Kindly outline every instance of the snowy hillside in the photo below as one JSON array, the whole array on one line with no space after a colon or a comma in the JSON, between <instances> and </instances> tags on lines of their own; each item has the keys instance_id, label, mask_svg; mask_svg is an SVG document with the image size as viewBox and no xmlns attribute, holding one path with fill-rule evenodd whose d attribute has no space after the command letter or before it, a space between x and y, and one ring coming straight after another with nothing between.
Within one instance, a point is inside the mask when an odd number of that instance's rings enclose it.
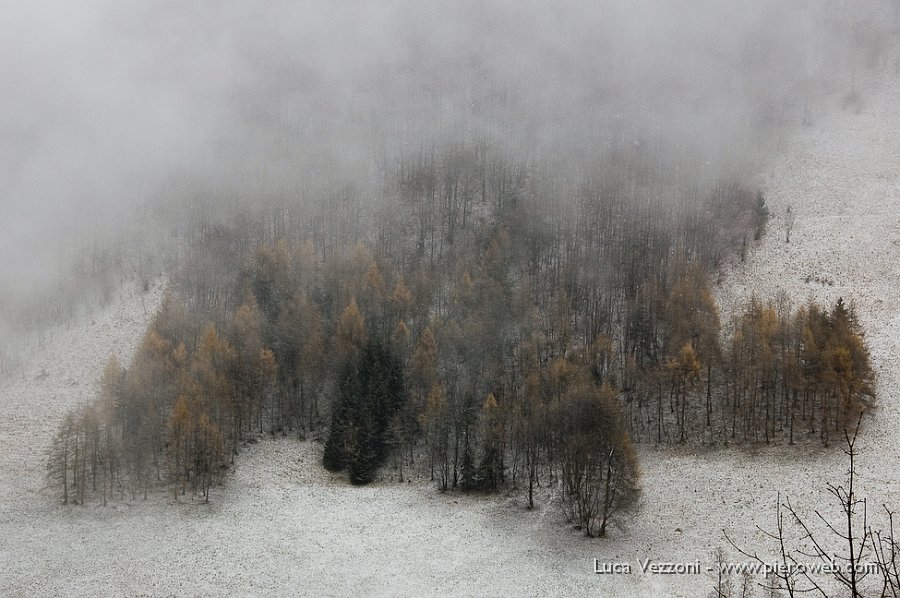
<instances>
[{"instance_id":1,"label":"snowy hillside","mask_svg":"<svg viewBox=\"0 0 900 598\"><path fill-rule=\"evenodd\" d=\"M701 456L642 448L643 509L626 531L614 530L609 540L588 540L567 528L557 507L526 511L516 496L488 499L439 493L426 481L355 488L321 470L319 444L271 440L249 448L240 458L233 478L214 492L211 505L168 504L166 497L109 506L63 507L43 491L43 457L51 432L68 408L90 399L95 381L110 353L126 364L162 294L159 284L147 294L124 287L108 309L69 331L58 331L52 345L35 359L25 379L6 383L0 396L0 596L111 596L444 595L569 596L704 595L713 584L707 576L594 575L593 559L637 563L639 559L711 563L711 552L725 544L722 529L749 546L765 546L755 526L771 527L776 495L788 493L801 510L822 504L824 483L841 480L846 465L839 450L787 451L777 447L712 451ZM861 441L861 486L871 503L900 506L900 264L900 87L896 82L863 95L863 110L842 109L837 96L809 128L789 130L763 186L773 213L768 235L746 261L726 273L719 292L724 321L730 307L751 294L772 299L782 290L793 301L846 299L855 302L877 365L880 410L866 420ZM790 244L784 242L784 213L789 204L796 216Z\"/></svg>"}]
</instances>

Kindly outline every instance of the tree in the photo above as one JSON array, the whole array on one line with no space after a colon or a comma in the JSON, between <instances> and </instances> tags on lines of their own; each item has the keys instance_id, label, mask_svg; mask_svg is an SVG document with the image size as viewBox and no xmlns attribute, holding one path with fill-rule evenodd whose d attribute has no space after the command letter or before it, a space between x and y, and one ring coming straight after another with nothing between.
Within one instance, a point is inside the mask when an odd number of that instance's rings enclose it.
<instances>
[{"instance_id":1,"label":"tree","mask_svg":"<svg viewBox=\"0 0 900 598\"><path fill-rule=\"evenodd\" d=\"M429 445L431 480L435 481L435 472L436 466L439 476L439 487L443 493L449 489L450 477L450 461L449 436L452 425L451 418L443 385L439 382L435 382L428 393L425 407L418 420L425 432Z\"/></svg>"},{"instance_id":2,"label":"tree","mask_svg":"<svg viewBox=\"0 0 900 598\"><path fill-rule=\"evenodd\" d=\"M72 414L68 414L54 437L48 452L46 465L49 483L60 487L63 504L69 504L69 493L70 485L69 476L72 469L72 462L73 444L75 432L75 420Z\"/></svg>"},{"instance_id":3,"label":"tree","mask_svg":"<svg viewBox=\"0 0 900 598\"><path fill-rule=\"evenodd\" d=\"M793 229L795 220L795 216L791 206L789 205L786 210L784 223L785 233L785 240L788 245L790 243L790 239L791 233Z\"/></svg>"},{"instance_id":4,"label":"tree","mask_svg":"<svg viewBox=\"0 0 900 598\"><path fill-rule=\"evenodd\" d=\"M497 490L503 482L504 476L503 449L503 439L504 431L496 396L491 391L485 400L481 408L481 415L482 425L484 429L481 435L482 439L482 457L477 467L467 481L467 488L487 492L491 492ZM470 446L467 440L465 453L471 460ZM464 463L463 470L467 469ZM463 477L468 477L464 472Z\"/></svg>"},{"instance_id":5,"label":"tree","mask_svg":"<svg viewBox=\"0 0 900 598\"><path fill-rule=\"evenodd\" d=\"M323 320L320 309L302 289L283 307L274 326L272 351L278 365L279 383L286 396L290 398L292 405L290 417L296 419L300 430L305 426L311 430L316 428L320 418L318 397L322 383L326 377L326 345Z\"/></svg>"},{"instance_id":6,"label":"tree","mask_svg":"<svg viewBox=\"0 0 900 598\"><path fill-rule=\"evenodd\" d=\"M406 391L401 366L389 349L376 342L368 342L356 361L347 363L343 371L335 410L333 411L332 426L323 457L323 463L330 471L340 471L347 467L351 483L364 484L371 482L387 455L391 425L399 415L406 402Z\"/></svg>"},{"instance_id":7,"label":"tree","mask_svg":"<svg viewBox=\"0 0 900 598\"><path fill-rule=\"evenodd\" d=\"M408 287L402 274L398 274L393 291L390 297L390 306L393 311L393 315L397 320L402 321L408 316L410 310L414 303L414 296Z\"/></svg>"},{"instance_id":8,"label":"tree","mask_svg":"<svg viewBox=\"0 0 900 598\"><path fill-rule=\"evenodd\" d=\"M373 333L384 333L383 325L387 320L386 316L387 292L385 281L377 262L372 260L363 278L361 289L360 300L362 304L362 308L368 316L368 325Z\"/></svg>"},{"instance_id":9,"label":"tree","mask_svg":"<svg viewBox=\"0 0 900 598\"><path fill-rule=\"evenodd\" d=\"M351 428L353 416L351 409L354 399L360 392L358 376L356 374L356 364L349 360L342 369L337 386L337 394L333 402L331 424L328 437L325 444L323 458L323 464L326 469L333 472L338 472L345 469L349 461L352 442L355 437L353 429Z\"/></svg>"},{"instance_id":10,"label":"tree","mask_svg":"<svg viewBox=\"0 0 900 598\"><path fill-rule=\"evenodd\" d=\"M856 442L860 426L861 416L852 429L844 428L845 453L848 458L846 484L827 484L827 492L841 509L839 519L834 522L819 509L813 510L816 518L826 531L824 535L810 524L806 517L792 505L788 497L782 503L780 495L776 504L776 532L762 531L767 537L776 542L781 564L770 582L761 585L773 591L786 591L790 597L811 592L827 597L830 589L823 578L830 579L854 598L863 597L867 579L877 571L882 577L880 587L882 596L896 595L897 586L892 586L894 577L891 552L894 543L891 512L889 533L882 536L869 525L866 499L856 494ZM798 546L790 546L783 512L789 513L789 520L801 532ZM766 564L756 551L739 548L723 529L726 539L737 551L761 564ZM822 573L801 563L801 557L814 558L825 566Z\"/></svg>"},{"instance_id":11,"label":"tree","mask_svg":"<svg viewBox=\"0 0 900 598\"><path fill-rule=\"evenodd\" d=\"M524 464L527 480L527 504L529 509L534 508L534 488L537 483L541 464L542 445L545 433L544 427L546 423L545 406L542 399L542 392L539 372L532 370L525 376L523 394L519 407L519 415L515 418L516 430L516 440L524 457Z\"/></svg>"},{"instance_id":12,"label":"tree","mask_svg":"<svg viewBox=\"0 0 900 598\"><path fill-rule=\"evenodd\" d=\"M608 386L598 388L590 385L578 384L567 391L554 413L553 430L557 440L561 473L563 506L567 517L589 536L597 535L605 537L610 522L618 515L634 506L639 493L638 485L639 473L636 456L623 424L615 392Z\"/></svg>"},{"instance_id":13,"label":"tree","mask_svg":"<svg viewBox=\"0 0 900 598\"><path fill-rule=\"evenodd\" d=\"M354 297L341 314L337 324L335 335L335 347L342 359L353 359L364 346L368 338L366 330L365 320Z\"/></svg>"},{"instance_id":14,"label":"tree","mask_svg":"<svg viewBox=\"0 0 900 598\"><path fill-rule=\"evenodd\" d=\"M438 347L431 326L426 326L419 337L409 359L408 376L409 387L412 400L410 408L414 410L416 418L425 417L428 406L429 397L438 381Z\"/></svg>"},{"instance_id":15,"label":"tree","mask_svg":"<svg viewBox=\"0 0 900 598\"><path fill-rule=\"evenodd\" d=\"M701 364L691 343L687 342L681 349L677 357L670 359L667 365L672 377L672 393L675 399L675 404L679 406L678 418L680 434L680 442L685 442L686 412L689 392L700 377Z\"/></svg>"},{"instance_id":16,"label":"tree","mask_svg":"<svg viewBox=\"0 0 900 598\"><path fill-rule=\"evenodd\" d=\"M760 190L756 195L756 202L753 209L754 223L754 240L760 240L765 230L765 228L769 218L769 209L766 204L765 198L762 192Z\"/></svg>"},{"instance_id":17,"label":"tree","mask_svg":"<svg viewBox=\"0 0 900 598\"><path fill-rule=\"evenodd\" d=\"M235 409L234 429L229 432L232 439L232 451L236 453L236 443L243 438L245 426L248 432L260 407L261 409L264 388L262 375L263 335L263 320L254 298L251 294L236 312L232 320L228 337L234 349Z\"/></svg>"},{"instance_id":18,"label":"tree","mask_svg":"<svg viewBox=\"0 0 900 598\"><path fill-rule=\"evenodd\" d=\"M705 374L705 418L707 429L712 426L714 374L721 358L720 336L721 330L718 309L710 288L708 275L697 267L689 267L679 272L667 296L662 310L664 335L665 373L669 379L670 411L678 406L678 419L679 441L684 442L689 419L696 417L695 413L687 410L689 396L701 379L701 373ZM660 407L661 397L657 388L657 442L662 440L664 423Z\"/></svg>"},{"instance_id":19,"label":"tree","mask_svg":"<svg viewBox=\"0 0 900 598\"><path fill-rule=\"evenodd\" d=\"M186 494L187 484L191 482L194 425L193 423L195 416L192 412L190 399L183 394L176 402L168 423L168 430L170 446L168 453L169 459L169 476L176 500L178 496L179 482L181 489L181 494Z\"/></svg>"},{"instance_id":20,"label":"tree","mask_svg":"<svg viewBox=\"0 0 900 598\"><path fill-rule=\"evenodd\" d=\"M269 321L274 321L283 304L289 300L294 295L294 286L290 273L290 257L286 243L277 243L274 248L259 248L256 253L252 282L252 292L258 303L261 310Z\"/></svg>"},{"instance_id":21,"label":"tree","mask_svg":"<svg viewBox=\"0 0 900 598\"><path fill-rule=\"evenodd\" d=\"M193 469L197 482L196 486L200 491L205 502L209 501L209 489L218 482L221 471L227 467L226 451L222 435L217 425L211 421L208 415L201 414L196 424L196 446L194 450Z\"/></svg>"}]
</instances>

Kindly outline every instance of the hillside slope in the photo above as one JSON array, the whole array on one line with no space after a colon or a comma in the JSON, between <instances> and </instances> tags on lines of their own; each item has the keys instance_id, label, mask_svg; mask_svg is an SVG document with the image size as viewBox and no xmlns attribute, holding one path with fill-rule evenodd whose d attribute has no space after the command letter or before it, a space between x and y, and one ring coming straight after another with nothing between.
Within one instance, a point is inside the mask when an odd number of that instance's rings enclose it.
<instances>
[{"instance_id":1,"label":"hillside slope","mask_svg":"<svg viewBox=\"0 0 900 598\"><path fill-rule=\"evenodd\" d=\"M52 345L38 356L25 380L8 383L0 392L0 596L379 595L699 595L713 584L707 576L593 575L593 559L637 563L638 559L711 563L711 551L725 544L722 529L749 545L763 545L755 525L770 528L776 495L787 493L802 510L822 504L824 483L841 480L846 463L838 450L787 451L780 447L712 451L699 456L643 447L643 509L624 534L618 530L606 541L588 540L566 528L556 507L524 511L517 496L493 499L439 494L429 482L352 487L320 469L320 445L271 440L246 450L227 486L214 492L212 505L168 504L165 497L138 504L117 503L109 507L62 507L43 492L43 454L52 430L68 408L86 401L110 352L127 362L161 296L159 285L146 295L124 288L107 310L69 332L59 331ZM900 246L900 88L894 83L864 96L862 113L841 109L837 97L811 128L791 130L763 184L774 215L768 235L746 260L728 271L718 291L725 319L730 307L753 294L768 299L783 291L792 301L845 299L855 301L877 366L880 409L866 420L861 442L861 486L872 504L900 504ZM788 204L797 215L790 245L783 241L783 215Z\"/></svg>"}]
</instances>

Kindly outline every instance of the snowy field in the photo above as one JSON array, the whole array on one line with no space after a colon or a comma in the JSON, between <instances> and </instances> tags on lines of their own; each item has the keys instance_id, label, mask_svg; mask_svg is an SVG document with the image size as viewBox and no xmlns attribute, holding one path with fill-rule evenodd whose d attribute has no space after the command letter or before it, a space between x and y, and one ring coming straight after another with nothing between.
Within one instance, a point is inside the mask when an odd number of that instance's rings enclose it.
<instances>
[{"instance_id":1,"label":"snowy field","mask_svg":"<svg viewBox=\"0 0 900 598\"><path fill-rule=\"evenodd\" d=\"M0 390L0 596L123 596L435 595L572 596L706 596L713 585L708 575L665 576L644 574L594 575L592 560L636 562L643 559L711 564L711 552L724 545L723 528L749 548L766 546L754 526L771 527L777 493L788 494L801 510L823 505L825 482L842 480L846 462L838 449L787 452L783 447L716 450L698 455L642 448L643 509L625 530L615 530L608 540L589 540L566 527L556 506L526 511L517 495L488 499L439 493L426 481L355 488L321 470L319 445L284 440L264 442L245 451L226 487L214 490L211 505L169 504L165 497L108 506L64 507L43 490L43 457L51 433L69 407L88 401L105 360L113 353L126 364L162 294L158 284L146 294L128 286L91 322L55 332L49 348L37 356L24 379L7 381ZM719 291L724 319L730 306L754 293L768 299L783 291L794 301L855 300L877 366L880 409L865 421L860 443L861 489L873 506L886 503L900 509L900 187L900 88L895 81L863 94L862 112L842 108L839 96L832 99L811 127L789 130L762 183L774 216L767 236L746 260L727 271ZM797 215L790 245L784 243L783 216L788 204Z\"/></svg>"}]
</instances>

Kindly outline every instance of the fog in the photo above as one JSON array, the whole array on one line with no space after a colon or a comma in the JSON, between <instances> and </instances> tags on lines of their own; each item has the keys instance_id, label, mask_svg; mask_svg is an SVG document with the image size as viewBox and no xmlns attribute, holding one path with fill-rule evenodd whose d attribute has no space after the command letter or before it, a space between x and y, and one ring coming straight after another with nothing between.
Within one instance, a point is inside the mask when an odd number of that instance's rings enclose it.
<instances>
[{"instance_id":1,"label":"fog","mask_svg":"<svg viewBox=\"0 0 900 598\"><path fill-rule=\"evenodd\" d=\"M888 59L880 50L897 16L888 0L848 1L624 0L540 2L533 0L439 2L400 0L379 3L294 1L210 2L80 0L7 3L0 9L0 221L0 320L13 320L20 304L54 291L84 251L147 244L147 238L163 238L179 218L178 208L201 198L228 208L270 201L314 201L328 189L350 183L364 192L391 157L437 143L483 140L521 158L590 164L611 146L648 143L661 149L660 168L675 164L705 178L729 172L752 177L763 167L779 134L815 114L821 103L851 94L866 67Z\"/></svg>"}]
</instances>

